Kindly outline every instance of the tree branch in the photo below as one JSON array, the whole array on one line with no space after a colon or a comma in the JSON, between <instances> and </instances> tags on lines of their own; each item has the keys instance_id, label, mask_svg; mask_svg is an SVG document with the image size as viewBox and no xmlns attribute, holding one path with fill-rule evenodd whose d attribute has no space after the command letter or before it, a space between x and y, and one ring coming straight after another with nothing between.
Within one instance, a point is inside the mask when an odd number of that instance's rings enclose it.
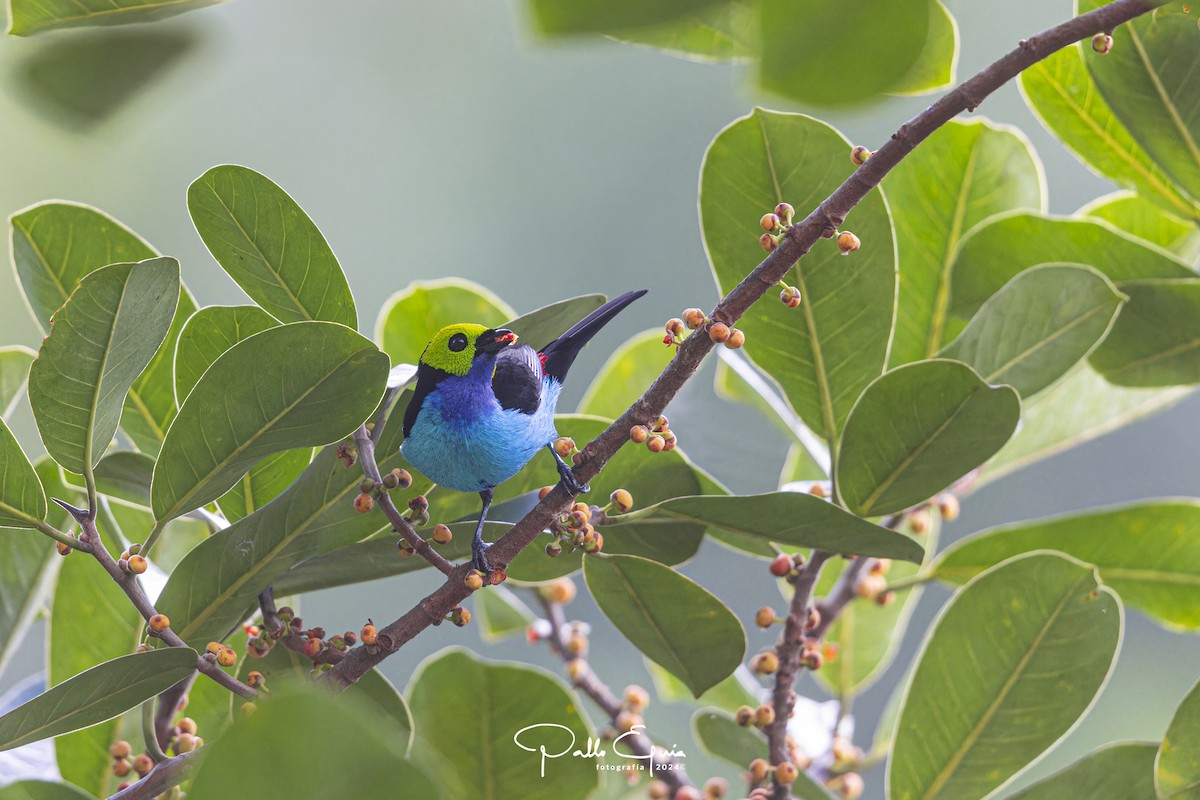
<instances>
[{"instance_id":1,"label":"tree branch","mask_svg":"<svg viewBox=\"0 0 1200 800\"><path fill-rule=\"evenodd\" d=\"M202 757L202 748L158 762L148 774L128 787L111 796L108 800L150 800L187 779Z\"/></svg>"},{"instance_id":2,"label":"tree branch","mask_svg":"<svg viewBox=\"0 0 1200 800\"><path fill-rule=\"evenodd\" d=\"M832 236L850 211L914 148L959 113L976 108L986 97L1025 69L1063 47L1113 28L1163 4L1167 0L1118 0L1030 38L901 126L894 135L808 216L790 229L778 247L722 299L709 317L727 324L735 323L761 297L782 279L788 271L819 239ZM686 337L672 361L643 395L625 413L583 449L581 463L573 470L580 485L592 480L628 438L631 426L650 423L663 413L671 400L694 374L714 344L708 336L694 335ZM324 677L333 684L344 689L431 624L439 622L470 593L462 582L471 565L465 563L448 572L445 584L379 633L379 644L372 648L356 648ZM573 499L560 484L487 551L492 564L505 568L519 552L529 545Z\"/></svg>"}]
</instances>

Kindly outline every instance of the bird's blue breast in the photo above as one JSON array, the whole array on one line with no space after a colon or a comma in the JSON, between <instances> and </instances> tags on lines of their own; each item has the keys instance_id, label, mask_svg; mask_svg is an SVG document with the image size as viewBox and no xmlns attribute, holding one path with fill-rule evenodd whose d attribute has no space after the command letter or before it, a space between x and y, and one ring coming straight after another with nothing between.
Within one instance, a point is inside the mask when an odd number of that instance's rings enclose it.
<instances>
[{"instance_id":1,"label":"bird's blue breast","mask_svg":"<svg viewBox=\"0 0 1200 800\"><path fill-rule=\"evenodd\" d=\"M532 415L501 407L491 388L491 363L477 363L467 375L447 377L425 398L409 436L403 443L402 451L406 459L429 479L442 486L459 491L478 491L497 486L515 475L542 449L557 437L553 422L554 411L561 388L557 381L544 377L540 405Z\"/></svg>"}]
</instances>

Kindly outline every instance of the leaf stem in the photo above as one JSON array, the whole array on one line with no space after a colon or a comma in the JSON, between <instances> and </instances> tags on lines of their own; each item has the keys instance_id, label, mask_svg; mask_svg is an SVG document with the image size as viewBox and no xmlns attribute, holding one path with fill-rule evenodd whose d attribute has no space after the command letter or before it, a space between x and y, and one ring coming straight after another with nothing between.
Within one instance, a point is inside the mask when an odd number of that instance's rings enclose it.
<instances>
[{"instance_id":1,"label":"leaf stem","mask_svg":"<svg viewBox=\"0 0 1200 800\"><path fill-rule=\"evenodd\" d=\"M155 701L153 698L142 703L141 710L141 718L144 741L149 755L154 761L159 763L167 760L168 756L164 752L156 734L155 715L154 707Z\"/></svg>"},{"instance_id":2,"label":"leaf stem","mask_svg":"<svg viewBox=\"0 0 1200 800\"><path fill-rule=\"evenodd\" d=\"M83 552L91 552L91 546L63 532L43 521L37 521L36 526L36 530L73 549Z\"/></svg>"}]
</instances>

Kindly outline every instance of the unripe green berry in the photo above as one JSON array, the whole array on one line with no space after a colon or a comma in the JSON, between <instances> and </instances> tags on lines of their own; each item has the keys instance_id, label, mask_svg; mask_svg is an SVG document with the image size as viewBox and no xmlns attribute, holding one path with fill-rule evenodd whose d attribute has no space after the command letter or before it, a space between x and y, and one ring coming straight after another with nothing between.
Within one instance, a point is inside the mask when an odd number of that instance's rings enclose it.
<instances>
[{"instance_id":1,"label":"unripe green berry","mask_svg":"<svg viewBox=\"0 0 1200 800\"><path fill-rule=\"evenodd\" d=\"M1102 55L1107 54L1112 49L1113 43L1113 39L1111 35L1102 32L1095 35L1092 39L1091 44L1094 51Z\"/></svg>"},{"instance_id":2,"label":"unripe green berry","mask_svg":"<svg viewBox=\"0 0 1200 800\"><path fill-rule=\"evenodd\" d=\"M839 251L842 255L848 255L858 250L861 245L859 238L851 232L847 231L841 231L837 237L837 244Z\"/></svg>"},{"instance_id":3,"label":"unripe green berry","mask_svg":"<svg viewBox=\"0 0 1200 800\"><path fill-rule=\"evenodd\" d=\"M372 491L376 488L375 482L370 478L364 478L359 485L359 489L361 493L368 493Z\"/></svg>"}]
</instances>

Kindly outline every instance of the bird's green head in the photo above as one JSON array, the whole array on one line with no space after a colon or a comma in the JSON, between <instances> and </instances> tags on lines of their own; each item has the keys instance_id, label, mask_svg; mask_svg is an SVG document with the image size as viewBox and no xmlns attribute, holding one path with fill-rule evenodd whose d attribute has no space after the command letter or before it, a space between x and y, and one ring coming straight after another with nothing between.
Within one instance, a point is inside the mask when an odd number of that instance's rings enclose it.
<instances>
[{"instance_id":1,"label":"bird's green head","mask_svg":"<svg viewBox=\"0 0 1200 800\"><path fill-rule=\"evenodd\" d=\"M468 373L475 358L480 355L497 353L517 340L517 335L506 329L490 329L478 324L461 323L443 327L430 341L420 359L420 363L451 375L462 376Z\"/></svg>"}]
</instances>

